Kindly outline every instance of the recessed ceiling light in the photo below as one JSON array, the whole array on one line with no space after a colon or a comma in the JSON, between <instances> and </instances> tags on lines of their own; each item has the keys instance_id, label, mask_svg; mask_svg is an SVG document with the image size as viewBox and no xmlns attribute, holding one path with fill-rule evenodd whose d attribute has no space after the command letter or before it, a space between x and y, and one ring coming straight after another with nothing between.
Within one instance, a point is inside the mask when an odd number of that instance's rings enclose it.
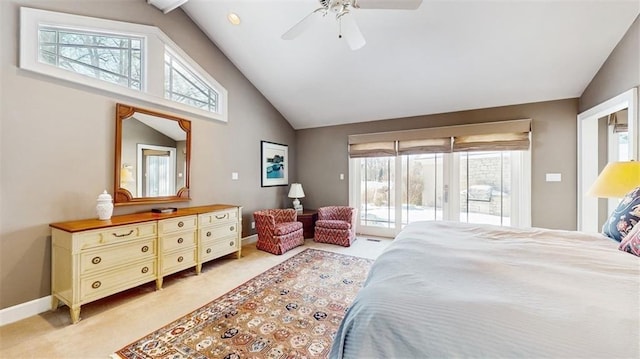
<instances>
[{"instance_id":1,"label":"recessed ceiling light","mask_svg":"<svg viewBox=\"0 0 640 359\"><path fill-rule=\"evenodd\" d=\"M227 18L231 24L235 25L239 25L241 21L239 16L235 13L232 12L227 15Z\"/></svg>"}]
</instances>

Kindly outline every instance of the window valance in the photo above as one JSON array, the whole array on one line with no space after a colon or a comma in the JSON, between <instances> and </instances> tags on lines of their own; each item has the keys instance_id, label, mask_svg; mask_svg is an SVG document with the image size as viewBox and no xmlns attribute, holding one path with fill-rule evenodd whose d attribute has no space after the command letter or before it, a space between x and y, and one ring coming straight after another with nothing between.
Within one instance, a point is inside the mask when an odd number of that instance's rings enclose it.
<instances>
[{"instance_id":1,"label":"window valance","mask_svg":"<svg viewBox=\"0 0 640 359\"><path fill-rule=\"evenodd\" d=\"M516 120L459 125L386 132L353 135L349 135L349 157L372 157L427 153L446 153L456 151L486 151L509 150L528 150L530 146L531 119Z\"/></svg>"}]
</instances>

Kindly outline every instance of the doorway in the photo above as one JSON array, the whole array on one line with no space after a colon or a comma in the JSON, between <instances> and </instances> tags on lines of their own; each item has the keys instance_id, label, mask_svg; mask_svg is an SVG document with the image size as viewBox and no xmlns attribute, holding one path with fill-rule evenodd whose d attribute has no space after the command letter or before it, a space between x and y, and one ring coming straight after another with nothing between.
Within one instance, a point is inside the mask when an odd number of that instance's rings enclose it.
<instances>
[{"instance_id":1,"label":"doorway","mask_svg":"<svg viewBox=\"0 0 640 359\"><path fill-rule=\"evenodd\" d=\"M599 232L602 225L613 207L617 205L618 199L602 199L585 196L586 192L596 179L599 173L609 161L639 160L638 121L638 88L633 88L578 115L577 119L578 145L578 176L577 191L578 217L577 222L579 231L592 232Z\"/></svg>"}]
</instances>

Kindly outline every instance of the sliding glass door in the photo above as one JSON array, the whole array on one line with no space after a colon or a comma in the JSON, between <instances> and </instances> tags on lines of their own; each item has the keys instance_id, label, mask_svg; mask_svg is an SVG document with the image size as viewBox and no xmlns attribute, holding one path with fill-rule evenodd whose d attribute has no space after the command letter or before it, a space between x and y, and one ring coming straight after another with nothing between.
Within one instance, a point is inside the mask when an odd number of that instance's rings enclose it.
<instances>
[{"instance_id":1,"label":"sliding glass door","mask_svg":"<svg viewBox=\"0 0 640 359\"><path fill-rule=\"evenodd\" d=\"M528 151L487 151L477 152L442 153L380 157L354 158L350 160L350 194L352 206L359 208L360 218L358 233L385 236L394 236L408 223L425 220L445 220L502 225L530 226L530 208L529 188L530 164Z\"/></svg>"}]
</instances>

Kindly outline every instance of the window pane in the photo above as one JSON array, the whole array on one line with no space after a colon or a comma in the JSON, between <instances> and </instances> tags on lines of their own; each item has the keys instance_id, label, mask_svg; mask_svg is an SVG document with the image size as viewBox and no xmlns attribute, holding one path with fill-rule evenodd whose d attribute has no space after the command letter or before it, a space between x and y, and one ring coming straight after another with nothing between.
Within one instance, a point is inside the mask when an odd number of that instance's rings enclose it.
<instances>
[{"instance_id":1,"label":"window pane","mask_svg":"<svg viewBox=\"0 0 640 359\"><path fill-rule=\"evenodd\" d=\"M170 185L172 172L170 169L170 156L146 156L147 161L146 166L146 173L145 171L146 178L145 195L153 197L160 196L168 196L176 194Z\"/></svg>"},{"instance_id":2,"label":"window pane","mask_svg":"<svg viewBox=\"0 0 640 359\"><path fill-rule=\"evenodd\" d=\"M56 63L57 54L56 45L40 45L39 57L39 61L54 65L56 64Z\"/></svg>"},{"instance_id":3,"label":"window pane","mask_svg":"<svg viewBox=\"0 0 640 359\"><path fill-rule=\"evenodd\" d=\"M181 103L208 111L213 112L217 112L218 107L217 103L218 99L218 93L201 78L193 73L186 67L174 56L167 52L165 54L165 98Z\"/></svg>"},{"instance_id":4,"label":"window pane","mask_svg":"<svg viewBox=\"0 0 640 359\"><path fill-rule=\"evenodd\" d=\"M139 90L142 77L142 68L141 53L142 39L133 37L126 37L119 35L108 35L43 27L39 29L40 53L38 59L42 62L55 65L61 68L108 82ZM137 43L137 49L131 49L132 39Z\"/></svg>"},{"instance_id":5,"label":"window pane","mask_svg":"<svg viewBox=\"0 0 640 359\"><path fill-rule=\"evenodd\" d=\"M391 157L383 157L379 158L364 158L360 160L361 164L361 201L360 216L362 225L389 228L395 228L395 200L394 196L395 176L395 158Z\"/></svg>"},{"instance_id":6,"label":"window pane","mask_svg":"<svg viewBox=\"0 0 640 359\"><path fill-rule=\"evenodd\" d=\"M472 223L483 223L501 225L510 225L510 194L511 172L509 151L496 152L465 152L460 154L460 221Z\"/></svg>"},{"instance_id":7,"label":"window pane","mask_svg":"<svg viewBox=\"0 0 640 359\"><path fill-rule=\"evenodd\" d=\"M618 160L621 161L628 161L629 159L629 149L628 132L621 132L613 134L619 138L617 138L618 142Z\"/></svg>"},{"instance_id":8,"label":"window pane","mask_svg":"<svg viewBox=\"0 0 640 359\"><path fill-rule=\"evenodd\" d=\"M39 33L39 40L41 44L44 43L56 43L56 31L45 30L41 30Z\"/></svg>"},{"instance_id":9,"label":"window pane","mask_svg":"<svg viewBox=\"0 0 640 359\"><path fill-rule=\"evenodd\" d=\"M402 156L402 194L403 198L402 205L402 225L421 220L442 220L443 212L443 154L424 154L422 155L416 155Z\"/></svg>"}]
</instances>

